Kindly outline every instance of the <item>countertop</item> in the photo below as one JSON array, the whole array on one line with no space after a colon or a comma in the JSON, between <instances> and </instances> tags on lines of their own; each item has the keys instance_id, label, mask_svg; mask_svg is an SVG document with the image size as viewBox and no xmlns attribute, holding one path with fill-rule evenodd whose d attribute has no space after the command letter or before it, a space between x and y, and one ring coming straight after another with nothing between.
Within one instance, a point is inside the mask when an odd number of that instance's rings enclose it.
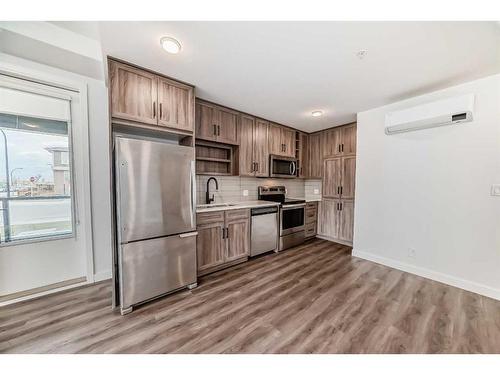
<instances>
[{"instance_id":1,"label":"countertop","mask_svg":"<svg viewBox=\"0 0 500 375\"><path fill-rule=\"evenodd\" d=\"M275 202L257 200L255 201L249 201L230 203L232 205L226 206L221 206L217 203L215 203L210 207L203 207L197 206L196 213L200 213L209 212L229 210L248 208L262 207L266 207L279 206L279 203Z\"/></svg>"},{"instance_id":2,"label":"countertop","mask_svg":"<svg viewBox=\"0 0 500 375\"><path fill-rule=\"evenodd\" d=\"M292 199L304 200L307 202L305 203L312 202L320 202L321 200L321 196L320 196L316 198L294 197L289 197Z\"/></svg>"}]
</instances>

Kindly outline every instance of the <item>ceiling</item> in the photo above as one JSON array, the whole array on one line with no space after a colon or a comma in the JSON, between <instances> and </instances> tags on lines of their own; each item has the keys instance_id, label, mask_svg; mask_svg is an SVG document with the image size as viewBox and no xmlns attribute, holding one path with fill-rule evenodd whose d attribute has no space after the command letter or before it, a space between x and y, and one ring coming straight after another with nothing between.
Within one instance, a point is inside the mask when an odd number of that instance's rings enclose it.
<instances>
[{"instance_id":1,"label":"ceiling","mask_svg":"<svg viewBox=\"0 0 500 375\"><path fill-rule=\"evenodd\" d=\"M484 76L500 72L500 25L495 22L99 22L100 37L104 54L123 59L195 85L199 97L309 132L355 121L358 112ZM169 54L161 49L159 41L162 36L173 36L182 43L182 52L176 55ZM313 118L311 112L318 109L324 111L323 117ZM362 60L356 55L359 50L368 51Z\"/></svg>"}]
</instances>

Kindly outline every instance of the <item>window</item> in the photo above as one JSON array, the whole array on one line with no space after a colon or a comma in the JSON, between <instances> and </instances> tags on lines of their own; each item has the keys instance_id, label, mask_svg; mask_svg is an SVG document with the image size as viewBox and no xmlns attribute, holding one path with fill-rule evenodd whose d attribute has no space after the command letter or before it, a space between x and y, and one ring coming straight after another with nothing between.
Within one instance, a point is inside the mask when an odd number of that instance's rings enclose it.
<instances>
[{"instance_id":1,"label":"window","mask_svg":"<svg viewBox=\"0 0 500 375\"><path fill-rule=\"evenodd\" d=\"M69 125L67 121L49 120L40 118L0 113L0 200L1 204L0 223L0 239L1 243L65 236L73 234L71 165L69 156L70 148Z\"/></svg>"}]
</instances>

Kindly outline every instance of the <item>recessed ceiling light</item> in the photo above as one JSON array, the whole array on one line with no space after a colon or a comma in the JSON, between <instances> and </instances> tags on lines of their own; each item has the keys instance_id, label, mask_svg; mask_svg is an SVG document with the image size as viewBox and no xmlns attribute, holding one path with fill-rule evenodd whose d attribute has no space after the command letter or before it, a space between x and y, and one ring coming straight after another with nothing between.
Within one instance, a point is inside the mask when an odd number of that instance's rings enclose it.
<instances>
[{"instance_id":1,"label":"recessed ceiling light","mask_svg":"<svg viewBox=\"0 0 500 375\"><path fill-rule=\"evenodd\" d=\"M364 59L366 56L368 51L366 50L361 50L357 52L356 55L360 60Z\"/></svg>"},{"instance_id":2,"label":"recessed ceiling light","mask_svg":"<svg viewBox=\"0 0 500 375\"><path fill-rule=\"evenodd\" d=\"M161 38L160 43L163 49L169 53L174 54L175 54L179 53L181 49L181 45L180 42L175 39L171 37L165 37Z\"/></svg>"},{"instance_id":3,"label":"recessed ceiling light","mask_svg":"<svg viewBox=\"0 0 500 375\"><path fill-rule=\"evenodd\" d=\"M312 114L313 117L319 117L323 115L323 111L317 110L315 111L313 111Z\"/></svg>"}]
</instances>

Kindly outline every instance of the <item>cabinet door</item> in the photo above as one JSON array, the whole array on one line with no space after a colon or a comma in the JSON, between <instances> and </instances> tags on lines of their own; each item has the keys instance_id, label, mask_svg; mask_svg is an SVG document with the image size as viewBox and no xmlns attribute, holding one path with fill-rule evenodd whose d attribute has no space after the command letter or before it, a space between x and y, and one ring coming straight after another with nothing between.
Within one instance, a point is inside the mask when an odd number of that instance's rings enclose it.
<instances>
[{"instance_id":1,"label":"cabinet door","mask_svg":"<svg viewBox=\"0 0 500 375\"><path fill-rule=\"evenodd\" d=\"M112 117L140 122L142 123L156 125L158 121L157 116L157 96L158 80L157 76L148 72L123 64L111 61L110 66L111 108Z\"/></svg>"},{"instance_id":2,"label":"cabinet door","mask_svg":"<svg viewBox=\"0 0 500 375\"><path fill-rule=\"evenodd\" d=\"M250 245L250 221L248 218L238 220L230 221L226 223L227 231L227 243L226 256L225 261L227 262L235 260L249 255Z\"/></svg>"},{"instance_id":3,"label":"cabinet door","mask_svg":"<svg viewBox=\"0 0 500 375\"><path fill-rule=\"evenodd\" d=\"M217 137L217 125L219 121L218 116L219 112L217 111L216 107L207 103L196 102L196 132L195 136L199 139L210 140L215 141Z\"/></svg>"},{"instance_id":4,"label":"cabinet door","mask_svg":"<svg viewBox=\"0 0 500 375\"><path fill-rule=\"evenodd\" d=\"M356 155L356 135L357 127L355 123L351 125L345 126L341 128L341 140L342 144L341 149L344 156L352 155Z\"/></svg>"},{"instance_id":5,"label":"cabinet door","mask_svg":"<svg viewBox=\"0 0 500 375\"><path fill-rule=\"evenodd\" d=\"M322 178L322 168L321 145L321 133L316 133L309 136L309 153L308 162L309 178Z\"/></svg>"},{"instance_id":6,"label":"cabinet door","mask_svg":"<svg viewBox=\"0 0 500 375\"><path fill-rule=\"evenodd\" d=\"M159 105L158 124L164 126L180 130L188 131L192 132L194 125L194 91L193 87L186 85L164 78L160 77L158 85L158 97Z\"/></svg>"},{"instance_id":7,"label":"cabinet door","mask_svg":"<svg viewBox=\"0 0 500 375\"><path fill-rule=\"evenodd\" d=\"M302 178L306 178L309 177L308 166L308 140L309 142L308 135L305 133L299 133L299 171L298 176Z\"/></svg>"},{"instance_id":8,"label":"cabinet door","mask_svg":"<svg viewBox=\"0 0 500 375\"><path fill-rule=\"evenodd\" d=\"M337 127L333 129L329 129L322 132L322 146L321 146L323 158L335 156L339 156L341 153L341 131Z\"/></svg>"},{"instance_id":9,"label":"cabinet door","mask_svg":"<svg viewBox=\"0 0 500 375\"><path fill-rule=\"evenodd\" d=\"M293 130L287 128L281 127L281 141L283 144L284 152L283 150L283 155L289 157L295 157L296 136L296 132Z\"/></svg>"},{"instance_id":10,"label":"cabinet door","mask_svg":"<svg viewBox=\"0 0 500 375\"><path fill-rule=\"evenodd\" d=\"M322 193L323 197L332 198L340 198L340 189L342 185L342 163L341 158L330 158L324 160L323 173L324 175L323 180Z\"/></svg>"},{"instance_id":11,"label":"cabinet door","mask_svg":"<svg viewBox=\"0 0 500 375\"><path fill-rule=\"evenodd\" d=\"M352 242L353 238L354 214L354 200L342 200L341 203L340 217L338 238L345 241Z\"/></svg>"},{"instance_id":12,"label":"cabinet door","mask_svg":"<svg viewBox=\"0 0 500 375\"><path fill-rule=\"evenodd\" d=\"M238 129L237 125L238 119L238 113L234 111L220 107L218 110L218 116L217 141L222 143L237 144L238 142Z\"/></svg>"},{"instance_id":13,"label":"cabinet door","mask_svg":"<svg viewBox=\"0 0 500 375\"><path fill-rule=\"evenodd\" d=\"M339 209L340 199L333 199L323 198L319 205L318 222L318 230L319 234L332 238L337 238L339 231Z\"/></svg>"},{"instance_id":14,"label":"cabinet door","mask_svg":"<svg viewBox=\"0 0 500 375\"><path fill-rule=\"evenodd\" d=\"M270 154L279 155L283 155L284 153L284 149L281 137L281 126L275 124L271 124L269 125L268 136L269 152Z\"/></svg>"},{"instance_id":15,"label":"cabinet door","mask_svg":"<svg viewBox=\"0 0 500 375\"><path fill-rule=\"evenodd\" d=\"M257 119L256 119L255 123L254 132L254 145L253 147L254 151L254 155L253 157L256 164L257 171L255 172L255 176L260 177L269 177L269 155L268 138L268 134L269 122Z\"/></svg>"},{"instance_id":16,"label":"cabinet door","mask_svg":"<svg viewBox=\"0 0 500 375\"><path fill-rule=\"evenodd\" d=\"M224 263L225 259L225 241L223 238L224 221L220 222L198 225L197 228L198 233L197 240L197 266L198 272L218 265Z\"/></svg>"},{"instance_id":17,"label":"cabinet door","mask_svg":"<svg viewBox=\"0 0 500 375\"><path fill-rule=\"evenodd\" d=\"M254 166L255 168L254 149L254 136L255 118L245 115L241 115L239 126L240 141L239 146L239 176L255 176Z\"/></svg>"},{"instance_id":18,"label":"cabinet door","mask_svg":"<svg viewBox=\"0 0 500 375\"><path fill-rule=\"evenodd\" d=\"M342 160L342 166L341 168L342 172L342 176L341 187L342 185L341 194L343 199L353 199L355 194L355 176L356 158L354 155L349 157L345 157L341 158Z\"/></svg>"}]
</instances>

